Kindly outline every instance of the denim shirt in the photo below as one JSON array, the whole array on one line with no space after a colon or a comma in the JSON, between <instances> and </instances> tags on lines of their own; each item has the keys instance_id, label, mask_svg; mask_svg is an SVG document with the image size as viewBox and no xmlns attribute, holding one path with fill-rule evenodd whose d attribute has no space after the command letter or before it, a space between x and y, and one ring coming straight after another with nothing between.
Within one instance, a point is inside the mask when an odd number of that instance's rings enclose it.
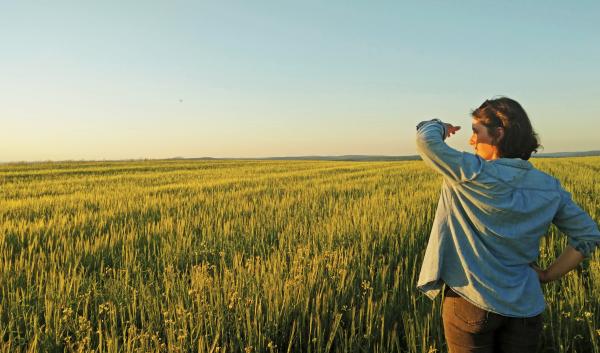
<instances>
[{"instance_id":1,"label":"denim shirt","mask_svg":"<svg viewBox=\"0 0 600 353\"><path fill-rule=\"evenodd\" d=\"M444 141L446 134L445 125L438 121L429 121L419 125L417 133L417 149L424 162L444 177L441 194L417 285L429 298L434 299L440 291L444 283L473 304L488 311L511 317L532 317L544 311L545 303L538 275L529 265L538 258L540 241L553 222L568 238L568 243L586 257L600 244L600 233L594 220L572 201L570 193L564 190L557 179L534 168L530 162L517 158L503 158L487 161L476 155L451 149Z\"/></svg>"}]
</instances>

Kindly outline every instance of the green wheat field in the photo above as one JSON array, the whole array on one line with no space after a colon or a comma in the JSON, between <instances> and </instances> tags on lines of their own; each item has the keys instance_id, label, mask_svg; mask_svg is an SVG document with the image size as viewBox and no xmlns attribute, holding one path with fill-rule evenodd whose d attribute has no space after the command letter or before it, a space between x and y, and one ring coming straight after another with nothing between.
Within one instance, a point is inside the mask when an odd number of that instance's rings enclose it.
<instances>
[{"instance_id":1,"label":"green wheat field","mask_svg":"<svg viewBox=\"0 0 600 353\"><path fill-rule=\"evenodd\" d=\"M420 161L378 162L187 160L0 164L0 352L446 352L441 322L440 299L432 302L416 290L416 283L443 180ZM600 352L600 251L560 281L544 285L547 302L541 352ZM535 166L559 178L575 201L600 223L600 157L531 160ZM563 249L567 238L553 226L541 244L541 264L547 266Z\"/></svg>"}]
</instances>

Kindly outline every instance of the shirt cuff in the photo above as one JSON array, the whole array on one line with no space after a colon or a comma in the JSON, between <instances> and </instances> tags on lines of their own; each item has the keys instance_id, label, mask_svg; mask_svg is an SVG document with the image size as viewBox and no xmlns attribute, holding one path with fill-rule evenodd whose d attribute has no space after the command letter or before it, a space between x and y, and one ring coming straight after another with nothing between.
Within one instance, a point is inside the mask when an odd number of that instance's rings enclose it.
<instances>
[{"instance_id":1,"label":"shirt cuff","mask_svg":"<svg viewBox=\"0 0 600 353\"><path fill-rule=\"evenodd\" d=\"M428 120L420 122L416 127L417 131L424 125L428 123L434 122L438 123L442 126L443 132L443 134L442 139L445 140L447 135L447 128L445 123L439 119L430 119L432 120Z\"/></svg>"}]
</instances>

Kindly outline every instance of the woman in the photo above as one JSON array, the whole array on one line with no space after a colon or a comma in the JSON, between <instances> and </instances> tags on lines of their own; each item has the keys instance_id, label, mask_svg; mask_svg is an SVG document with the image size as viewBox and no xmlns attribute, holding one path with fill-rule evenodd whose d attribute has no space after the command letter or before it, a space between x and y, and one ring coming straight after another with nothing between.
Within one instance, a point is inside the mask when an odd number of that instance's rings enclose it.
<instances>
[{"instance_id":1,"label":"woman","mask_svg":"<svg viewBox=\"0 0 600 353\"><path fill-rule=\"evenodd\" d=\"M442 314L445 336L450 352L535 352L542 330L542 314L545 304L540 283L556 280L574 268L600 244L600 233L595 222L573 202L569 193L562 188L558 180L534 168L528 160L540 145L526 113L519 103L509 98L502 98L486 101L472 113L473 133L469 144L475 148L475 154L460 152L449 147L444 140L458 131L461 127L443 123L436 119L420 123L417 128L417 148L422 159L433 169L444 176L441 194L417 287L433 300L445 286ZM538 258L540 238L546 233L552 222L568 236L569 244L560 257L545 271L531 265Z\"/></svg>"}]
</instances>

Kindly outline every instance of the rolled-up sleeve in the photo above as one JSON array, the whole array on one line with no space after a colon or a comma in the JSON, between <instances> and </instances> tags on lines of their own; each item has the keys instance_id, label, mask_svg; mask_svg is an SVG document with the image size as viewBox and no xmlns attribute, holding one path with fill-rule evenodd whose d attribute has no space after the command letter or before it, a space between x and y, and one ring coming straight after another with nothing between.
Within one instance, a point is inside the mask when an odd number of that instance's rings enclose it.
<instances>
[{"instance_id":1,"label":"rolled-up sleeve","mask_svg":"<svg viewBox=\"0 0 600 353\"><path fill-rule=\"evenodd\" d=\"M437 172L450 179L457 182L463 182L475 179L481 172L485 162L479 157L473 154L458 151L448 146L444 141L446 133L446 128L444 123L434 120L422 122L418 126L416 140L417 151L425 163Z\"/></svg>"},{"instance_id":2,"label":"rolled-up sleeve","mask_svg":"<svg viewBox=\"0 0 600 353\"><path fill-rule=\"evenodd\" d=\"M569 192L560 187L561 203L555 216L552 222L568 237L568 244L583 254L586 258L590 256L593 251L600 245L600 232L597 225L593 219L573 201Z\"/></svg>"}]
</instances>

